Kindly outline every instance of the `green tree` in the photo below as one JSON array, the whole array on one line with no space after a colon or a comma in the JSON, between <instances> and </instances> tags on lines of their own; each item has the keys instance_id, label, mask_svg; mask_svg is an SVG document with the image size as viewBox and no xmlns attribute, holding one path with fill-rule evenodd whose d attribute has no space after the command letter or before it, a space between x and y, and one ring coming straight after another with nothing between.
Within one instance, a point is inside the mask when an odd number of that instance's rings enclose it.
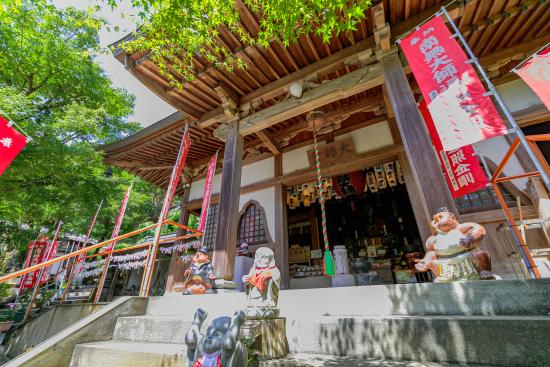
<instances>
[{"instance_id":1,"label":"green tree","mask_svg":"<svg viewBox=\"0 0 550 367\"><path fill-rule=\"evenodd\" d=\"M183 79L192 79L195 71L193 60L194 55L199 54L216 67L230 71L237 67L244 67L244 62L230 51L218 38L221 26L227 28L237 36L242 44L267 47L272 40L280 39L285 46L297 41L300 36L307 33L317 34L327 43L333 36L355 30L357 25L365 16L365 11L372 4L369 0L243 0L244 4L253 12L259 15L259 31L256 37L252 37L241 25L237 2L225 0L131 0L135 8L142 9L140 13L143 23L133 39L122 44L123 48L130 52L141 51L148 52L152 61L158 65L162 74L174 85L181 88ZM112 6L116 6L121 0L106 0ZM169 63L181 77L169 71Z\"/></svg>"},{"instance_id":2,"label":"green tree","mask_svg":"<svg viewBox=\"0 0 550 367\"><path fill-rule=\"evenodd\" d=\"M55 222L60 219L64 221L63 232L85 233L94 212L102 198L105 202L93 234L96 239L110 236L117 211L125 191L134 176L117 169L107 176L99 146L122 138L139 130L139 124L126 121L133 108L133 98L124 90L115 88L93 57L100 51L98 32L103 22L91 13L70 8L58 9L45 0L3 0L0 6L0 109L0 113L9 116L33 138L0 178L0 240L7 248L26 247L27 241L35 238L40 228L46 225L52 233ZM122 230L134 229L157 213L159 190L137 179Z\"/></svg>"}]
</instances>

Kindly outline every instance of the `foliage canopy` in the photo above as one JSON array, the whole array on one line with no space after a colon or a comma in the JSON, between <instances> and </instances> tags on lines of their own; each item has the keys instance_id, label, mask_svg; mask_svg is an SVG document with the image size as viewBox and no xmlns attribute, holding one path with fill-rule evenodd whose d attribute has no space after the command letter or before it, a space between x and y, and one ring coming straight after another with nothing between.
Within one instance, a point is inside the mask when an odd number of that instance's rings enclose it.
<instances>
[{"instance_id":1,"label":"foliage canopy","mask_svg":"<svg viewBox=\"0 0 550 367\"><path fill-rule=\"evenodd\" d=\"M133 176L116 169L107 174L98 146L123 138L139 130L138 124L126 122L133 109L133 98L124 90L115 88L93 57L100 50L98 32L103 22L91 13L70 8L58 9L45 0L3 0L0 9L0 114L6 115L24 129L33 139L0 178L0 246L7 250L26 245L27 241L36 237L40 227L48 227L51 232L57 220L64 220L63 232L84 233L101 198L106 200L93 235L99 239L109 236L123 195ZM122 231L134 228L156 214L162 194L159 190L139 180L135 184Z\"/></svg>"}]
</instances>

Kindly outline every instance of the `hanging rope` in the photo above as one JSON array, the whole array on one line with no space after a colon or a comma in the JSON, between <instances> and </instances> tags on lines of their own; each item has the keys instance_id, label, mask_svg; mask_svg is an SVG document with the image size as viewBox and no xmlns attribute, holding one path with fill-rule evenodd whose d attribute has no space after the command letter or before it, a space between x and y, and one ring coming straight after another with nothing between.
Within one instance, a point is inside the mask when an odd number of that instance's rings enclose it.
<instances>
[{"instance_id":1,"label":"hanging rope","mask_svg":"<svg viewBox=\"0 0 550 367\"><path fill-rule=\"evenodd\" d=\"M316 164L317 182L317 186L319 194L319 202L321 207L322 219L322 229L325 252L324 255L324 260L323 262L325 275L331 276L335 275L335 269L334 260L330 249L327 230L327 222L326 217L325 202L324 187L322 182L321 173L320 161L317 138L315 128L313 129L314 141L314 147Z\"/></svg>"}]
</instances>

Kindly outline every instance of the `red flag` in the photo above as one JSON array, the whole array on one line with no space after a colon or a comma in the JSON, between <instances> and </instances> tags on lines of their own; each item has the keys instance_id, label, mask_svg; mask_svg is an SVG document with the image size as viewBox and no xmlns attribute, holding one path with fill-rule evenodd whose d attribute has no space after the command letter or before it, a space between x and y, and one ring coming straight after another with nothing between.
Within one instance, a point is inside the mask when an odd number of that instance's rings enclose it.
<instances>
[{"instance_id":1,"label":"red flag","mask_svg":"<svg viewBox=\"0 0 550 367\"><path fill-rule=\"evenodd\" d=\"M29 263L29 267L42 263L44 260L46 255L46 251L48 247L48 239L44 238L33 242L33 251L31 259ZM24 281L24 282L19 289L23 290L34 287L39 274L40 270L35 270L35 271L28 273Z\"/></svg>"},{"instance_id":2,"label":"red flag","mask_svg":"<svg viewBox=\"0 0 550 367\"><path fill-rule=\"evenodd\" d=\"M120 207L118 216L114 226L112 234L111 239L118 237L124 216L132 189L133 184L131 184L128 188L126 192ZM107 247L107 251L111 250L115 247L116 243L117 242L111 242Z\"/></svg>"},{"instance_id":3,"label":"red flag","mask_svg":"<svg viewBox=\"0 0 550 367\"><path fill-rule=\"evenodd\" d=\"M550 110L550 45L544 49L537 53L520 68L514 71L522 78L524 82L528 84L549 110Z\"/></svg>"},{"instance_id":4,"label":"red flag","mask_svg":"<svg viewBox=\"0 0 550 367\"><path fill-rule=\"evenodd\" d=\"M30 263L32 255L34 249L35 241L30 241L28 245L28 249L25 261L23 268L24 269L30 266ZM21 291L25 289L24 285L28 276L28 274L24 274L20 279L19 284L19 293L21 293Z\"/></svg>"},{"instance_id":5,"label":"red flag","mask_svg":"<svg viewBox=\"0 0 550 367\"><path fill-rule=\"evenodd\" d=\"M103 199L99 205L91 222L85 237L82 245L82 249L86 247L89 240L97 219L99 213L103 203ZM86 258L87 253L83 252L76 257L76 262L74 274L75 275L79 274L83 269L84 264L83 264Z\"/></svg>"},{"instance_id":6,"label":"red flag","mask_svg":"<svg viewBox=\"0 0 550 367\"><path fill-rule=\"evenodd\" d=\"M0 116L0 177L11 163L22 149L23 149L27 142L26 138L21 134L14 129L7 120Z\"/></svg>"},{"instance_id":7,"label":"red flag","mask_svg":"<svg viewBox=\"0 0 550 367\"><path fill-rule=\"evenodd\" d=\"M440 17L436 16L411 33L401 40L400 44L426 101L444 150L453 150L475 142L505 134L507 129L489 96L485 95L485 90L463 50L453 37Z\"/></svg>"},{"instance_id":8,"label":"red flag","mask_svg":"<svg viewBox=\"0 0 550 367\"><path fill-rule=\"evenodd\" d=\"M215 174L218 152L216 152L214 156L210 160L207 171L207 175L204 187L203 195L203 199L200 219L198 229L199 231L203 232L206 224L207 218L207 214L210 204L212 190L213 184L213 179Z\"/></svg>"},{"instance_id":9,"label":"red flag","mask_svg":"<svg viewBox=\"0 0 550 367\"><path fill-rule=\"evenodd\" d=\"M418 107L423 117L439 159L449 188L453 198L457 198L484 188L487 184L487 178L476 156L472 145L470 144L454 150L448 151L444 151L433 121L432 116L428 110L425 99L419 102Z\"/></svg>"},{"instance_id":10,"label":"red flag","mask_svg":"<svg viewBox=\"0 0 550 367\"><path fill-rule=\"evenodd\" d=\"M190 147L191 143L188 128L186 127L181 141L179 150L175 165L174 165L161 211L152 244L151 245L148 254L140 288L140 296L148 296L149 285L151 278L151 272L153 268L153 264L156 259L158 245L160 240L162 223L168 216L173 198L175 194Z\"/></svg>"}]
</instances>

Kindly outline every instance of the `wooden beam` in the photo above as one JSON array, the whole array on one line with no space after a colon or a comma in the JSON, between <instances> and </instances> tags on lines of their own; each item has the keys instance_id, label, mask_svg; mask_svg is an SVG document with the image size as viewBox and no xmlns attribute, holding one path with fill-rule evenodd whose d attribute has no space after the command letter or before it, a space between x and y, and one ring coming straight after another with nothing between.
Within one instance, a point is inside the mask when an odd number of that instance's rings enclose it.
<instances>
[{"instance_id":1,"label":"wooden beam","mask_svg":"<svg viewBox=\"0 0 550 367\"><path fill-rule=\"evenodd\" d=\"M452 212L458 215L454 201L449 192L439 163L436 157L423 120L417 107L416 103L397 53L394 53L383 58L381 62L389 98L393 108L408 158L411 165L416 184L421 191L422 196L426 203L429 214L434 214L439 207L447 207Z\"/></svg>"},{"instance_id":2,"label":"wooden beam","mask_svg":"<svg viewBox=\"0 0 550 367\"><path fill-rule=\"evenodd\" d=\"M375 44L374 37L369 37L368 39L358 42L354 45L346 48L314 63L308 65L280 79L247 94L241 98L241 104L246 105L252 102L265 101L275 98L286 92L291 84L296 81L307 79L313 75L320 74L330 71L339 66L357 58L362 54L369 51Z\"/></svg>"},{"instance_id":3,"label":"wooden beam","mask_svg":"<svg viewBox=\"0 0 550 367\"><path fill-rule=\"evenodd\" d=\"M297 116L323 106L334 101L349 97L382 84L383 82L382 69L379 63L375 65L364 67L341 77L327 82L320 86L304 93L302 97L298 99L291 98L246 117L240 121L240 130L244 136L255 133L287 119Z\"/></svg>"},{"instance_id":4,"label":"wooden beam","mask_svg":"<svg viewBox=\"0 0 550 367\"><path fill-rule=\"evenodd\" d=\"M264 131L258 131L256 134L258 137L274 155L278 155L281 153L280 152L276 145L267 135Z\"/></svg>"}]
</instances>

